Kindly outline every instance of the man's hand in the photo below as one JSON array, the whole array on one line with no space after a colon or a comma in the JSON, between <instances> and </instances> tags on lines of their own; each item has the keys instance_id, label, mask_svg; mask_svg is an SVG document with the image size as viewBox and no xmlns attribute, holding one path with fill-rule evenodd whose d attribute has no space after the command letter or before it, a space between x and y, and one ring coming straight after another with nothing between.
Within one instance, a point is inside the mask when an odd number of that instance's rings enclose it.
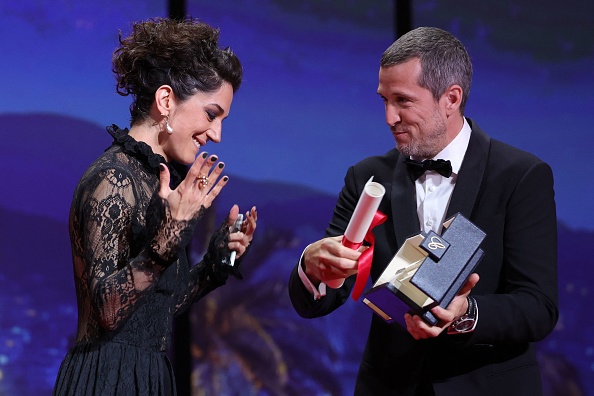
<instances>
[{"instance_id":1,"label":"man's hand","mask_svg":"<svg viewBox=\"0 0 594 396\"><path fill-rule=\"evenodd\" d=\"M446 309L438 306L431 309L431 311L440 321L437 326L430 326L417 315L411 315L407 313L404 318L406 323L408 332L417 340L431 338L439 336L441 332L448 328L452 322L465 314L468 308L467 296L479 280L479 275L473 272L457 295Z\"/></svg>"},{"instance_id":2,"label":"man's hand","mask_svg":"<svg viewBox=\"0 0 594 396\"><path fill-rule=\"evenodd\" d=\"M341 244L343 236L325 238L309 245L305 251L303 258L305 266L304 270L311 282L317 287L322 282L326 283L338 280L344 279L356 273L358 268L358 260L361 254L368 247L361 247L355 250L346 247Z\"/></svg>"}]
</instances>

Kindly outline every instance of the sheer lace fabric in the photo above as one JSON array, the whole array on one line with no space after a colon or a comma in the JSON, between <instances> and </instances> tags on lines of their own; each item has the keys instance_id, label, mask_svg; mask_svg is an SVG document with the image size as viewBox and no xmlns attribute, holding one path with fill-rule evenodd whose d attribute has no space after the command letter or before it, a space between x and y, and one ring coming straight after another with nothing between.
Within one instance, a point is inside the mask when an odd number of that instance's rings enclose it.
<instances>
[{"instance_id":1,"label":"sheer lace fabric","mask_svg":"<svg viewBox=\"0 0 594 396\"><path fill-rule=\"evenodd\" d=\"M198 299L226 282L231 267L222 262L227 253L228 228L223 224L212 238L207 253L202 261L193 267L189 267L186 249L200 216L188 221L176 221L171 216L167 202L158 197L159 164L165 160L152 152L149 146L130 137L126 131L113 126L108 129L115 141L85 172L75 190L70 213L69 227L79 316L76 343L62 363L54 391L55 395L93 395L97 394L154 395L175 394L172 370L165 354L169 341L173 317ZM174 164L167 164L171 171L173 188L181 181Z\"/></svg>"}]
</instances>

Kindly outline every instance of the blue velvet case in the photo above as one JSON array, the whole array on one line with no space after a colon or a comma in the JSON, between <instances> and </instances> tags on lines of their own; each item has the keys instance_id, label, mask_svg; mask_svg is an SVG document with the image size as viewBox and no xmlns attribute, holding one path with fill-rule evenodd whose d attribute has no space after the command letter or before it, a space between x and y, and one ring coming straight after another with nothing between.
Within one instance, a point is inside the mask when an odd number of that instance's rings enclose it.
<instances>
[{"instance_id":1,"label":"blue velvet case","mask_svg":"<svg viewBox=\"0 0 594 396\"><path fill-rule=\"evenodd\" d=\"M444 223L444 230L441 236L431 231L427 234L419 234L407 239L372 288L364 294L363 302L377 314L389 323L398 322L404 325L404 313L409 312L419 315L429 325L436 325L439 321L429 310L437 305L447 307L472 273L484 255L479 246L487 235L462 215L458 213Z\"/></svg>"}]
</instances>

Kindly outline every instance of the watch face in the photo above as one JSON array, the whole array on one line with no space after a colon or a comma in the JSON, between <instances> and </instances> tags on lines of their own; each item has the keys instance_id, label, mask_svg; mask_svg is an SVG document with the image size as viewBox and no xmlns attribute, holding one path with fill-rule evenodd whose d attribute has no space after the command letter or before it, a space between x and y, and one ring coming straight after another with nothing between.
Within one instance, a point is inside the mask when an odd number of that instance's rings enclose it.
<instances>
[{"instance_id":1,"label":"watch face","mask_svg":"<svg viewBox=\"0 0 594 396\"><path fill-rule=\"evenodd\" d=\"M456 331L462 332L466 331L471 330L474 324L474 320L470 318L465 318L460 320L460 322L456 323L455 328Z\"/></svg>"}]
</instances>

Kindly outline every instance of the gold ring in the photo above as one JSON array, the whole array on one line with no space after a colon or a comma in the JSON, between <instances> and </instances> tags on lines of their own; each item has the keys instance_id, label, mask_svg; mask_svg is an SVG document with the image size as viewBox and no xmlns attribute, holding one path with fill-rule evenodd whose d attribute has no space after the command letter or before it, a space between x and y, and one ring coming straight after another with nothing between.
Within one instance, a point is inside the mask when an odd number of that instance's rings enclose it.
<instances>
[{"instance_id":1,"label":"gold ring","mask_svg":"<svg viewBox=\"0 0 594 396\"><path fill-rule=\"evenodd\" d=\"M201 175L196 179L198 184L198 188L201 190L209 184L209 180L207 176Z\"/></svg>"}]
</instances>

